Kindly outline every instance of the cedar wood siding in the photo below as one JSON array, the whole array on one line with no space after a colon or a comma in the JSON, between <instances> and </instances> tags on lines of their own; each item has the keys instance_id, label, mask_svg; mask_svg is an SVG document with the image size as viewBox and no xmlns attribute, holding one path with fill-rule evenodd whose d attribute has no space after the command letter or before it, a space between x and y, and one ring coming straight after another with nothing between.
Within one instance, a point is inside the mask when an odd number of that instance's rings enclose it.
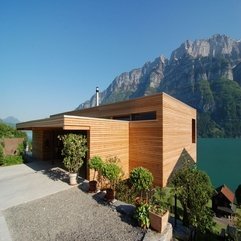
<instances>
[{"instance_id":1,"label":"cedar wood siding","mask_svg":"<svg viewBox=\"0 0 241 241\"><path fill-rule=\"evenodd\" d=\"M126 178L128 177L129 171L129 122L123 121L117 121L104 119L76 117L72 116L61 116L64 122L63 127L64 130L87 130L88 144L89 147L88 158L98 155L104 158L116 156L120 159L120 164L123 170ZM53 136L52 134L54 130L62 130L45 126L44 129L33 128L33 157L43 160L50 160L53 156L53 152L55 147L53 145ZM46 147L46 140L48 140L48 144ZM89 172L87 175L88 176L92 177Z\"/></svg>"},{"instance_id":2,"label":"cedar wood siding","mask_svg":"<svg viewBox=\"0 0 241 241\"><path fill-rule=\"evenodd\" d=\"M106 158L116 156L120 159L120 165L124 171L125 177L128 177L129 171L129 123L124 121L118 121L101 119L93 118L82 118L68 116L70 117L65 118L65 126L69 127L70 130L70 126L82 126L89 127L88 137L89 145L89 152L88 154L90 158L96 155L100 156L105 159ZM92 172L90 174L90 180L93 177Z\"/></svg>"},{"instance_id":3,"label":"cedar wood siding","mask_svg":"<svg viewBox=\"0 0 241 241\"><path fill-rule=\"evenodd\" d=\"M117 156L121 161L121 165L127 178L130 172L134 167L142 166L149 169L154 174L154 184L162 186L166 185L167 181L183 150L185 148L195 162L196 160L196 143L192 143L192 119L196 119L196 110L164 93L154 95L106 105L54 115L48 119L18 124L17 127L23 129L29 126L35 127L39 126L43 128L61 128L65 130L87 130L89 142L89 158L98 155L104 158L111 156ZM43 151L44 135L44 131L34 129L33 134L33 151L38 159L44 159L48 153ZM156 120L134 121L123 121L111 120L113 117L138 113L151 112L156 111ZM108 118L106 119L97 119L99 118Z\"/></svg>"},{"instance_id":4,"label":"cedar wood siding","mask_svg":"<svg viewBox=\"0 0 241 241\"><path fill-rule=\"evenodd\" d=\"M157 95L144 99L140 99L138 103L139 108L135 110L138 112L143 112L156 111L156 120L140 121L134 121L130 122L130 170L136 167L142 166L150 170L154 177L154 184L162 186L162 107L162 99L160 95L156 96Z\"/></svg>"},{"instance_id":5,"label":"cedar wood siding","mask_svg":"<svg viewBox=\"0 0 241 241\"><path fill-rule=\"evenodd\" d=\"M175 166L184 148L185 148L194 161L196 161L196 139L194 144L192 141L192 119L196 119L196 110L173 98L169 96L164 94L163 97L163 185L166 185L169 177ZM195 133L196 131L196 125L195 127Z\"/></svg>"},{"instance_id":6,"label":"cedar wood siding","mask_svg":"<svg viewBox=\"0 0 241 241\"><path fill-rule=\"evenodd\" d=\"M114 116L119 116L136 113L140 113L156 111L157 120L137 121L133 121L129 122L129 171L138 166L142 166L148 169L153 173L154 177L154 184L162 186L163 182L162 163L162 98L163 94L158 94L156 95L134 99L117 103L106 105L75 111L64 113L68 114L80 116L111 118Z\"/></svg>"}]
</instances>

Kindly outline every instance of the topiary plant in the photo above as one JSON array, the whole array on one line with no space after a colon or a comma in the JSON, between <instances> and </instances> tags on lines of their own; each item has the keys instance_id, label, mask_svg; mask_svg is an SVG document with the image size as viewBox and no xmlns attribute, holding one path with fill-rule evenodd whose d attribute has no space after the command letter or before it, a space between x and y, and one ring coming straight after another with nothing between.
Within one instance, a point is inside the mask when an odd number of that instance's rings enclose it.
<instances>
[{"instance_id":1,"label":"topiary plant","mask_svg":"<svg viewBox=\"0 0 241 241\"><path fill-rule=\"evenodd\" d=\"M130 174L130 180L132 184L135 188L137 191L141 193L141 200L144 192L151 188L153 181L153 176L151 172L147 169L142 167L138 167L134 169L133 169Z\"/></svg>"},{"instance_id":2,"label":"topiary plant","mask_svg":"<svg viewBox=\"0 0 241 241\"><path fill-rule=\"evenodd\" d=\"M89 161L89 168L94 170L94 173L93 180L95 180L95 178L96 173L97 171L100 176L101 174L101 172L104 164L102 159L100 158L102 157L96 156L92 157Z\"/></svg>"},{"instance_id":3,"label":"topiary plant","mask_svg":"<svg viewBox=\"0 0 241 241\"><path fill-rule=\"evenodd\" d=\"M109 180L110 184L110 186L115 192L115 186L118 181L119 180L122 173L122 169L115 163L106 163L103 165L102 174L105 178Z\"/></svg>"}]
</instances>

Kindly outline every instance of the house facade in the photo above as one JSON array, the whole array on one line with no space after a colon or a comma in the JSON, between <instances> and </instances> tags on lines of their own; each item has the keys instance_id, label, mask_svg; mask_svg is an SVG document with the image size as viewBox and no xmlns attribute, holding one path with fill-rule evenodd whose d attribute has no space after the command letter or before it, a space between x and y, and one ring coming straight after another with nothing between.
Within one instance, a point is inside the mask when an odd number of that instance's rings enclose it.
<instances>
[{"instance_id":1,"label":"house facade","mask_svg":"<svg viewBox=\"0 0 241 241\"><path fill-rule=\"evenodd\" d=\"M32 130L33 134L32 148L33 157L43 160L55 160L60 159L61 144L56 136L67 133L77 133L86 135L88 142L88 156L82 168L82 173L85 178L89 179L90 175L90 170L88 169L87 160L96 155L106 158L112 156L117 156L120 160L121 165L126 177L133 168L140 166L147 168L153 173L155 185L166 186L168 179L176 166L178 161L184 150L186 151L192 160L196 161L196 110L176 99L164 93L158 94L111 104L103 105L81 110L72 111L53 115L46 119L25 122L17 124L17 129L22 130Z\"/></svg>"}]
</instances>

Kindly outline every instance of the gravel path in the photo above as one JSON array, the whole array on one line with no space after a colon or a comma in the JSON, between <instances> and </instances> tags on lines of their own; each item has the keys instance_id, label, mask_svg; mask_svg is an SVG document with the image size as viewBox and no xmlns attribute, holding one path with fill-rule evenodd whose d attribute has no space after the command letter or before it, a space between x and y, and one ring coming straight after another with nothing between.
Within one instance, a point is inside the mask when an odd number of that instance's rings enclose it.
<instances>
[{"instance_id":1,"label":"gravel path","mask_svg":"<svg viewBox=\"0 0 241 241\"><path fill-rule=\"evenodd\" d=\"M94 199L92 195L83 192L77 186L68 190L64 191L30 202L13 207L8 209L3 212L12 237L14 241L40 241L44 240L53 241L115 241L138 241L142 240L143 234L142 230L131 223L131 220L125 217L108 206L99 203Z\"/></svg>"}]
</instances>

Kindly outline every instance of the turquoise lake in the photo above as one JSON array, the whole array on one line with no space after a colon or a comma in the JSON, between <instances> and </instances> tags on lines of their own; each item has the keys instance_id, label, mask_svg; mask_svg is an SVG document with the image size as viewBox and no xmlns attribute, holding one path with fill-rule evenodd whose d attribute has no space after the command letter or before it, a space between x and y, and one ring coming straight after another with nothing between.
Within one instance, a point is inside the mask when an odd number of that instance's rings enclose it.
<instances>
[{"instance_id":1,"label":"turquoise lake","mask_svg":"<svg viewBox=\"0 0 241 241\"><path fill-rule=\"evenodd\" d=\"M231 190L235 191L238 185L241 184L241 139L230 139L202 138L198 138L197 149L197 161L199 169L204 170L208 174L211 179L212 183L215 188L225 183Z\"/></svg>"}]
</instances>

